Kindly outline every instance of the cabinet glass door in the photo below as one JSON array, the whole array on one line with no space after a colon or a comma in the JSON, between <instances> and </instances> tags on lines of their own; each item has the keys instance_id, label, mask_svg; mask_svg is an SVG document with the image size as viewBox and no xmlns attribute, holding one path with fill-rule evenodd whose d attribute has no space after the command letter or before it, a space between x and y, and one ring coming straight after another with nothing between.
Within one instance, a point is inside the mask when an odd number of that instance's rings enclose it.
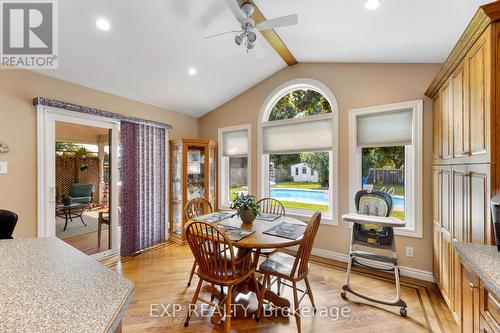
<instances>
[{"instance_id":1,"label":"cabinet glass door","mask_svg":"<svg viewBox=\"0 0 500 333\"><path fill-rule=\"evenodd\" d=\"M172 181L171 179L172 187L172 228L171 232L180 236L181 236L182 232L182 145L172 147L171 155L172 154L171 162L172 172Z\"/></svg>"},{"instance_id":2,"label":"cabinet glass door","mask_svg":"<svg viewBox=\"0 0 500 333\"><path fill-rule=\"evenodd\" d=\"M189 146L187 152L187 199L188 201L194 198L205 197L206 188L205 187L205 155L206 153L204 147L199 147Z\"/></svg>"},{"instance_id":3,"label":"cabinet glass door","mask_svg":"<svg viewBox=\"0 0 500 333\"><path fill-rule=\"evenodd\" d=\"M216 209L216 185L215 187L216 181L215 153L215 149L214 147L210 147L209 152L210 150L209 157L209 199L208 199L212 205L213 208Z\"/></svg>"}]
</instances>

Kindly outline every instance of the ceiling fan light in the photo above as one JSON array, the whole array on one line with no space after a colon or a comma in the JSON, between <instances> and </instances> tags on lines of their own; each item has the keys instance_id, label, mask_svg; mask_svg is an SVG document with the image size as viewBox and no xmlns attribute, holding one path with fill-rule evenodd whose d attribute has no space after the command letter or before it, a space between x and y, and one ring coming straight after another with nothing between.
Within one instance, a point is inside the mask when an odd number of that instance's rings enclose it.
<instances>
[{"instance_id":1,"label":"ceiling fan light","mask_svg":"<svg viewBox=\"0 0 500 333\"><path fill-rule=\"evenodd\" d=\"M256 45L252 42L248 41L247 44L247 49L249 49L249 50L254 48L255 46Z\"/></svg>"},{"instance_id":2,"label":"ceiling fan light","mask_svg":"<svg viewBox=\"0 0 500 333\"><path fill-rule=\"evenodd\" d=\"M236 35L235 38L235 40L234 40L237 45L239 46L241 45L243 40L241 36L242 35Z\"/></svg>"},{"instance_id":3,"label":"ceiling fan light","mask_svg":"<svg viewBox=\"0 0 500 333\"><path fill-rule=\"evenodd\" d=\"M253 32L249 32L247 35L248 41L252 43L254 43L256 41L257 37L257 35Z\"/></svg>"},{"instance_id":4,"label":"ceiling fan light","mask_svg":"<svg viewBox=\"0 0 500 333\"><path fill-rule=\"evenodd\" d=\"M367 0L365 3L365 8L369 10L373 10L377 9L380 5L381 4L380 0Z\"/></svg>"}]
</instances>

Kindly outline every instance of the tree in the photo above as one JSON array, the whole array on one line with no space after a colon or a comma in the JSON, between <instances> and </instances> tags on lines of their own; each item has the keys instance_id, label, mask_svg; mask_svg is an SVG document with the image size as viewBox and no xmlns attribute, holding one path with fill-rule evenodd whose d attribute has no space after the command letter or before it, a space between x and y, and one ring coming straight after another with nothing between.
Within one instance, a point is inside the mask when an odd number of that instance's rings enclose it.
<instances>
[{"instance_id":1,"label":"tree","mask_svg":"<svg viewBox=\"0 0 500 333\"><path fill-rule=\"evenodd\" d=\"M325 152L321 152L319 153L301 153L300 156L301 161L305 163L312 169L318 171L320 184L324 187L329 187L329 153Z\"/></svg>"},{"instance_id":2,"label":"tree","mask_svg":"<svg viewBox=\"0 0 500 333\"><path fill-rule=\"evenodd\" d=\"M385 147L363 148L362 155L363 155L362 164L362 173L364 177L368 176L369 169L376 168L391 168L400 169L404 167L405 159L405 151L404 146L394 146L392 147Z\"/></svg>"},{"instance_id":3,"label":"tree","mask_svg":"<svg viewBox=\"0 0 500 333\"><path fill-rule=\"evenodd\" d=\"M287 119L303 116L308 116L329 113L333 112L330 105L324 96L317 91L306 89L299 89L291 92L281 98L274 106L269 116L269 121Z\"/></svg>"}]
</instances>

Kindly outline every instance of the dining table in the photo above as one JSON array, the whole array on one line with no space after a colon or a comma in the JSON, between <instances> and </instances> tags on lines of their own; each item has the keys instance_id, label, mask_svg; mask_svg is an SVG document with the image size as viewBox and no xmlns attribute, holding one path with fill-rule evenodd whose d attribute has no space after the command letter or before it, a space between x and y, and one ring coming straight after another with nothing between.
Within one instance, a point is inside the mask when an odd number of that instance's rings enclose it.
<instances>
[{"instance_id":1,"label":"dining table","mask_svg":"<svg viewBox=\"0 0 500 333\"><path fill-rule=\"evenodd\" d=\"M231 245L239 250L236 255L238 259L251 255L253 268L258 272L258 267L260 254L263 249L282 249L298 245L302 242L303 232L295 239L290 239L265 233L274 227L284 222L306 226L306 223L298 219L286 216L279 217L273 221L265 220L257 218L251 223L245 224L236 214L230 217L213 223L215 225L221 224L224 228L233 227L253 231L253 233L237 241L231 241ZM286 298L280 296L271 290L267 290L264 299L281 308L290 308L290 301ZM251 292L257 293L255 285L250 277L247 281L237 286L235 290L235 296L239 294L247 294ZM262 284L259 282L259 289ZM203 220L198 218L197 221Z\"/></svg>"}]
</instances>

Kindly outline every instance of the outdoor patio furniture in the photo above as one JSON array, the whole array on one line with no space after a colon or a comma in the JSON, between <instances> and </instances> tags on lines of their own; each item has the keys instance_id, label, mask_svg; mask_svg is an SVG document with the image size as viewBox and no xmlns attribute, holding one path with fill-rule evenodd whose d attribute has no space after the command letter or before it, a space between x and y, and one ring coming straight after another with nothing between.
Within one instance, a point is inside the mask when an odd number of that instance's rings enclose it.
<instances>
[{"instance_id":1,"label":"outdoor patio furniture","mask_svg":"<svg viewBox=\"0 0 500 333\"><path fill-rule=\"evenodd\" d=\"M80 203L88 203L92 202L92 199L94 190L94 186L93 184L83 183L72 183L70 189L71 204Z\"/></svg>"},{"instance_id":2,"label":"outdoor patio furniture","mask_svg":"<svg viewBox=\"0 0 500 333\"><path fill-rule=\"evenodd\" d=\"M6 210L0 210L0 239L13 239L12 235L18 220L18 216L16 213Z\"/></svg>"},{"instance_id":3,"label":"outdoor patio furniture","mask_svg":"<svg viewBox=\"0 0 500 333\"><path fill-rule=\"evenodd\" d=\"M65 223L63 231L67 229L68 220L73 221L73 217L79 217L84 225L87 226L83 219L83 213L89 209L89 203L73 203L69 205L56 205L56 216L65 218Z\"/></svg>"},{"instance_id":4,"label":"outdoor patio furniture","mask_svg":"<svg viewBox=\"0 0 500 333\"><path fill-rule=\"evenodd\" d=\"M98 249L100 246L101 238L102 224L104 224L108 225L108 248L111 249L111 237L110 222L110 218L109 211L105 212L101 211L98 216Z\"/></svg>"}]
</instances>

